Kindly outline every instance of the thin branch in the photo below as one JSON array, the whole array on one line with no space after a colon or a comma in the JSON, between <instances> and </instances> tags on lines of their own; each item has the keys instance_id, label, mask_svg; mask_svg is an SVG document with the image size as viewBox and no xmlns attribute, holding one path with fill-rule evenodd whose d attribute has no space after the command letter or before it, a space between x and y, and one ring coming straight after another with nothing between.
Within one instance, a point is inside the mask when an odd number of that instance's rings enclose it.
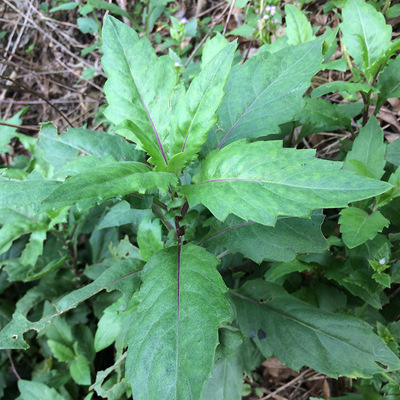
<instances>
[{"instance_id":1,"label":"thin branch","mask_svg":"<svg viewBox=\"0 0 400 400\"><path fill-rule=\"evenodd\" d=\"M17 125L11 124L4 122L0 122L0 125L4 126L13 127L15 128L28 130L35 131L40 131L40 127L35 126L21 125Z\"/></svg>"}]
</instances>

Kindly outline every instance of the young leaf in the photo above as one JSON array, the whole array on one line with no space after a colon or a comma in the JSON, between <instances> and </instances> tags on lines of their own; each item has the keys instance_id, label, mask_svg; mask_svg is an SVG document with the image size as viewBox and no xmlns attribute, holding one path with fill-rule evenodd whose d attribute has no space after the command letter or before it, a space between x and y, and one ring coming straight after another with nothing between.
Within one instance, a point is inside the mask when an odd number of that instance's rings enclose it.
<instances>
[{"instance_id":1,"label":"young leaf","mask_svg":"<svg viewBox=\"0 0 400 400\"><path fill-rule=\"evenodd\" d=\"M47 343L50 349L54 355L57 360L61 362L69 362L75 359L75 355L73 351L70 348L63 344L53 340L48 340Z\"/></svg>"},{"instance_id":2,"label":"young leaf","mask_svg":"<svg viewBox=\"0 0 400 400\"><path fill-rule=\"evenodd\" d=\"M167 193L168 187L177 183L177 179L175 175L169 173L152 171L147 165L136 162L127 162L121 163L115 162L87 170L83 173L74 176L68 179L58 188L45 199L43 202L57 207L74 204L82 200L86 200L94 203L98 201L103 201L110 198L124 195L135 192L143 193L147 190L158 188Z\"/></svg>"},{"instance_id":3,"label":"young leaf","mask_svg":"<svg viewBox=\"0 0 400 400\"><path fill-rule=\"evenodd\" d=\"M186 94L177 105L176 113L177 123L177 131L174 135L172 152L176 154L181 152L185 153L186 162L192 160L200 149L202 145L207 139L207 133L218 120L216 112L224 96L224 87L229 74L233 57L236 47L236 43L231 43L225 47L211 60L207 64L202 70L199 75L194 78Z\"/></svg>"},{"instance_id":4,"label":"young leaf","mask_svg":"<svg viewBox=\"0 0 400 400\"><path fill-rule=\"evenodd\" d=\"M0 153L5 153L10 151L11 147L7 147L11 140L13 138L18 135L17 128L10 126L0 125ZM5 121L0 119L0 122L5 122L12 125L20 125L22 122L21 116L26 110L26 108L16 114L12 117Z\"/></svg>"},{"instance_id":5,"label":"young leaf","mask_svg":"<svg viewBox=\"0 0 400 400\"><path fill-rule=\"evenodd\" d=\"M290 261L295 257L297 253L305 253L309 252L316 253L325 251L328 247L328 243L321 232L321 225L323 221L323 214L319 212L312 214L311 219L289 218L282 218L277 220L275 227L270 227L252 222L246 222L237 217L231 216L227 218L226 222L218 227L218 231L214 233L206 240L219 245L227 248L233 253L238 252L260 264L263 260Z\"/></svg>"},{"instance_id":6,"label":"young leaf","mask_svg":"<svg viewBox=\"0 0 400 400\"><path fill-rule=\"evenodd\" d=\"M300 10L295 6L290 4L286 4L285 8L286 18L286 23L287 25L286 32L288 39L288 44L292 45L296 45L301 43L305 43L314 39L312 28L311 24L301 10Z\"/></svg>"},{"instance_id":7,"label":"young leaf","mask_svg":"<svg viewBox=\"0 0 400 400\"><path fill-rule=\"evenodd\" d=\"M342 11L343 21L340 26L343 35L342 42L346 45L347 51L353 58L355 63L367 74L367 78L371 82L373 77L368 75L368 69L381 57L391 44L392 29L391 26L386 24L385 19L382 13L377 11L372 5L368 4L363 0L349 0L346 4Z\"/></svg>"},{"instance_id":8,"label":"young leaf","mask_svg":"<svg viewBox=\"0 0 400 400\"><path fill-rule=\"evenodd\" d=\"M102 60L103 67L107 75L108 79L104 87L105 94L109 105L105 112L106 117L117 126L125 120L131 121L135 136L146 137L148 141L141 146L153 157L151 162L163 169L168 163L167 157L168 149L168 136L170 120L170 114L169 102L177 82L177 78L172 61L168 56L157 58L154 50L147 38L140 39L135 31L116 19L108 15L105 19L103 30L103 46L104 56Z\"/></svg>"},{"instance_id":9,"label":"young leaf","mask_svg":"<svg viewBox=\"0 0 400 400\"><path fill-rule=\"evenodd\" d=\"M232 292L232 298L237 310L237 314L239 325L245 335L252 337L256 344L266 357L274 355L282 362L291 368L297 370L306 365L322 373L335 378L339 376L371 378L376 373L392 371L400 368L400 361L386 345L384 341L374 334L371 326L362 320L343 314L335 314L324 311L300 300L286 292L282 287L257 279L246 283L240 290Z\"/></svg>"},{"instance_id":10,"label":"young leaf","mask_svg":"<svg viewBox=\"0 0 400 400\"><path fill-rule=\"evenodd\" d=\"M340 231L342 234L342 238L347 247L351 249L372 239L385 227L389 226L390 221L385 218L379 211L375 211L370 214L360 208L354 207L350 207L342 210L340 213L341 216L339 220L340 227Z\"/></svg>"},{"instance_id":11,"label":"young leaf","mask_svg":"<svg viewBox=\"0 0 400 400\"><path fill-rule=\"evenodd\" d=\"M213 38L208 38L205 43L202 52L201 60L202 64L203 69L207 64L210 61L224 48L230 43L225 37L218 32L216 34Z\"/></svg>"},{"instance_id":12,"label":"young leaf","mask_svg":"<svg viewBox=\"0 0 400 400\"><path fill-rule=\"evenodd\" d=\"M241 138L254 138L280 132L279 125L292 119L303 107L302 96L310 85L311 79L318 71L322 60L320 39L295 46L287 47L265 58L261 55L256 55L240 66L233 67L225 88L226 95L218 110L219 120L209 139L208 148L222 147Z\"/></svg>"},{"instance_id":13,"label":"young leaf","mask_svg":"<svg viewBox=\"0 0 400 400\"><path fill-rule=\"evenodd\" d=\"M187 197L191 207L200 203L206 206L219 220L224 221L229 214L233 214L247 221L252 221L267 225L275 225L277 216L281 215L301 217L308 217L313 209L344 207L350 202L375 196L389 190L391 186L387 183L362 177L341 169L341 163L322 160L314 158L315 151L282 148L282 142L275 141L247 143L242 140L233 143L220 151L216 150L209 154L193 179L193 184L183 186L181 190Z\"/></svg>"},{"instance_id":14,"label":"young leaf","mask_svg":"<svg viewBox=\"0 0 400 400\"><path fill-rule=\"evenodd\" d=\"M224 294L226 288L216 268L218 260L201 248L188 243L181 248L172 247L155 254L144 268L142 277L144 282L140 290L139 297L141 301L139 308L130 328L130 337L128 341L128 353L126 363L126 377L132 386L132 394L135 399L199 399L206 380L210 377L214 362L214 355L218 340L218 325L230 318L229 305Z\"/></svg>"},{"instance_id":15,"label":"young leaf","mask_svg":"<svg viewBox=\"0 0 400 400\"><path fill-rule=\"evenodd\" d=\"M71 376L76 383L80 385L90 385L91 381L89 361L87 359L84 355L79 354L70 364L70 372Z\"/></svg>"},{"instance_id":16,"label":"young leaf","mask_svg":"<svg viewBox=\"0 0 400 400\"><path fill-rule=\"evenodd\" d=\"M371 117L366 125L360 129L359 135L357 137L354 141L352 149L347 155L344 165L344 169L360 172L364 176L377 179L380 179L384 173L384 168L386 163L384 158L385 156L386 146L384 142L383 133L376 118L375 117ZM358 168L361 162L361 169Z\"/></svg>"},{"instance_id":17,"label":"young leaf","mask_svg":"<svg viewBox=\"0 0 400 400\"><path fill-rule=\"evenodd\" d=\"M398 139L393 142L388 144L387 147L385 156L385 160L397 166L400 166L400 140Z\"/></svg>"},{"instance_id":18,"label":"young leaf","mask_svg":"<svg viewBox=\"0 0 400 400\"><path fill-rule=\"evenodd\" d=\"M162 239L162 231L160 221L159 219L152 220L152 215L148 214L143 218L138 227L137 240L138 245L140 250L140 255L144 261L148 261L154 253L163 249L164 245Z\"/></svg>"}]
</instances>

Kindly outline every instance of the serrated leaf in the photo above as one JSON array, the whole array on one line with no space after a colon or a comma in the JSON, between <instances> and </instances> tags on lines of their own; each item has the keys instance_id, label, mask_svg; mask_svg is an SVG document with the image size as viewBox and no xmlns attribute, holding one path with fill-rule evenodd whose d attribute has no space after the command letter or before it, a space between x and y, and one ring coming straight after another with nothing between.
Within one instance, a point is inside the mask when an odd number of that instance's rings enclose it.
<instances>
[{"instance_id":1,"label":"serrated leaf","mask_svg":"<svg viewBox=\"0 0 400 400\"><path fill-rule=\"evenodd\" d=\"M75 359L75 355L72 349L63 344L53 340L48 340L47 343L50 349L54 355L57 360L61 362L69 362Z\"/></svg>"},{"instance_id":2,"label":"serrated leaf","mask_svg":"<svg viewBox=\"0 0 400 400\"><path fill-rule=\"evenodd\" d=\"M141 256L144 261L148 261L154 253L163 249L164 245L162 238L162 231L160 221L159 219L152 220L152 215L150 214L144 217L138 226L137 241L140 251Z\"/></svg>"},{"instance_id":3,"label":"serrated leaf","mask_svg":"<svg viewBox=\"0 0 400 400\"><path fill-rule=\"evenodd\" d=\"M108 79L104 87L104 91L109 105L105 112L106 117L117 126L125 120L131 121L134 128L134 133L141 141L142 146L152 157L151 162L161 168L165 167L167 163L168 143L168 136L170 120L169 100L177 83L177 78L172 61L168 56L156 57L154 50L147 38L140 39L135 31L116 19L108 15L105 19L103 30L103 46L104 56L102 60L103 67L107 75Z\"/></svg>"},{"instance_id":4,"label":"serrated leaf","mask_svg":"<svg viewBox=\"0 0 400 400\"><path fill-rule=\"evenodd\" d=\"M343 35L342 42L346 45L347 51L353 58L355 63L365 72L380 58L391 44L392 29L391 26L386 24L385 19L382 13L377 11L372 5L368 4L363 0L349 0L346 4L342 11L343 21L340 26ZM371 81L371 76L367 78Z\"/></svg>"},{"instance_id":5,"label":"serrated leaf","mask_svg":"<svg viewBox=\"0 0 400 400\"><path fill-rule=\"evenodd\" d=\"M177 105L175 112L177 120L177 130L173 136L173 145L172 149L174 154L185 153L185 160L190 161L196 157L196 153L200 151L203 144L207 139L207 133L218 120L216 112L225 94L223 89L228 78L233 57L236 47L236 41L226 46L211 60L207 63L199 74L193 80L186 94Z\"/></svg>"},{"instance_id":6,"label":"serrated leaf","mask_svg":"<svg viewBox=\"0 0 400 400\"><path fill-rule=\"evenodd\" d=\"M70 363L70 372L71 376L76 383L80 385L90 385L91 381L90 370L89 362L85 356L80 354Z\"/></svg>"},{"instance_id":7,"label":"serrated leaf","mask_svg":"<svg viewBox=\"0 0 400 400\"><path fill-rule=\"evenodd\" d=\"M302 96L310 85L311 79L318 71L322 60L320 39L311 42L295 46L290 46L269 55L265 58L261 55L256 55L240 66L234 66L225 86L226 95L218 111L219 120L216 127L209 135L208 148L222 147L241 138L254 138L280 132L279 125L292 119L303 107Z\"/></svg>"},{"instance_id":8,"label":"serrated leaf","mask_svg":"<svg viewBox=\"0 0 400 400\"><path fill-rule=\"evenodd\" d=\"M218 340L218 325L230 318L229 306L224 294L226 288L216 268L218 260L201 248L190 244L183 246L181 253L175 246L155 254L145 267L142 274L143 282L139 295L141 302L136 316L131 325L126 364L126 378L132 386L132 395L137 400L162 398L166 400L199 398L205 382L210 377L214 362L214 355Z\"/></svg>"},{"instance_id":9,"label":"serrated leaf","mask_svg":"<svg viewBox=\"0 0 400 400\"><path fill-rule=\"evenodd\" d=\"M384 70L379 76L379 79L376 85L379 89L378 99L377 100L376 109L379 110L380 108L386 100L386 99L400 96L400 84L399 80L400 74L400 55L398 55Z\"/></svg>"},{"instance_id":10,"label":"serrated leaf","mask_svg":"<svg viewBox=\"0 0 400 400\"><path fill-rule=\"evenodd\" d=\"M289 4L285 4L286 24L287 24L286 31L289 45L294 45L302 43L305 43L314 39L312 28L311 24L301 10L299 10L296 6Z\"/></svg>"},{"instance_id":11,"label":"serrated leaf","mask_svg":"<svg viewBox=\"0 0 400 400\"><path fill-rule=\"evenodd\" d=\"M65 400L63 396L58 393L54 388L51 388L43 383L35 381L29 381L20 379L18 382L18 388L20 392L22 400Z\"/></svg>"},{"instance_id":12,"label":"serrated leaf","mask_svg":"<svg viewBox=\"0 0 400 400\"><path fill-rule=\"evenodd\" d=\"M390 189L391 185L383 182L362 177L341 169L342 163L316 159L314 151L283 148L281 142L275 141L247 143L243 141L238 141L220 150L216 150L209 154L193 179L193 184L183 186L181 190L187 197L191 208L200 203L204 205L220 220L224 221L230 213L244 220L257 222L266 225L275 225L278 215L301 217L308 217L313 209L344 207L350 202L375 196Z\"/></svg>"},{"instance_id":13,"label":"serrated leaf","mask_svg":"<svg viewBox=\"0 0 400 400\"><path fill-rule=\"evenodd\" d=\"M320 212L312 214L311 219L289 218L284 218L278 219L275 227L271 227L251 222L246 222L236 217L228 217L225 224L219 226L217 232L213 233L207 240L227 248L233 253L238 252L260 264L263 260L290 261L299 253L305 253L309 252L316 253L325 251L328 247L328 243L321 232L321 226L324 216Z\"/></svg>"},{"instance_id":14,"label":"serrated leaf","mask_svg":"<svg viewBox=\"0 0 400 400\"><path fill-rule=\"evenodd\" d=\"M344 169L355 171L360 171L351 163L354 160L361 162L364 166L362 175L372 178L380 179L384 173L384 168L386 163L384 158L385 156L386 146L384 142L383 132L379 125L378 121L375 117L371 117L366 125L360 129L359 133L353 144L352 149L347 155L344 165Z\"/></svg>"},{"instance_id":15,"label":"serrated leaf","mask_svg":"<svg viewBox=\"0 0 400 400\"><path fill-rule=\"evenodd\" d=\"M46 159L52 163L56 170L67 163L76 158L79 152L99 158L110 157L116 161L141 161L141 153L135 149L135 145L129 143L120 136L90 130L82 128L76 129L71 129L58 135L54 125L48 123L42 125L38 145L44 153Z\"/></svg>"},{"instance_id":16,"label":"serrated leaf","mask_svg":"<svg viewBox=\"0 0 400 400\"><path fill-rule=\"evenodd\" d=\"M340 375L351 377L361 377L370 378L376 373L392 371L400 368L400 361L379 337L373 333L372 327L363 320L341 314L329 313L300 300L286 292L282 287L257 279L246 283L240 290L232 292L232 299L236 306L239 325L245 335L252 337L255 343L265 356L275 355L279 360L293 369L297 370L306 365L324 374L336 378Z\"/></svg>"},{"instance_id":17,"label":"serrated leaf","mask_svg":"<svg viewBox=\"0 0 400 400\"><path fill-rule=\"evenodd\" d=\"M336 81L327 83L321 85L312 91L311 96L312 98L316 98L324 95L329 93L342 92L344 91L351 94L355 93L360 92L366 93L374 91L374 87L368 84L364 83L356 83L345 81Z\"/></svg>"},{"instance_id":18,"label":"serrated leaf","mask_svg":"<svg viewBox=\"0 0 400 400\"><path fill-rule=\"evenodd\" d=\"M65 312L75 307L79 304L102 290L107 289L108 291L115 290L121 290L129 297L139 287L139 280L137 272L141 270L138 260L128 259L115 263L105 270L95 281L84 287L70 293L63 297L54 304L54 312L48 314L36 322L31 322L17 309L13 315L13 319L0 332L0 349L26 349L30 347L23 338L23 334L31 330L38 332L42 331L51 320Z\"/></svg>"},{"instance_id":19,"label":"serrated leaf","mask_svg":"<svg viewBox=\"0 0 400 400\"><path fill-rule=\"evenodd\" d=\"M379 211L375 211L370 214L360 208L354 207L350 207L342 210L340 213L341 216L339 220L340 227L340 231L342 234L342 239L348 248L352 248L356 247L375 237L385 227L389 226L390 221L385 218Z\"/></svg>"},{"instance_id":20,"label":"serrated leaf","mask_svg":"<svg viewBox=\"0 0 400 400\"><path fill-rule=\"evenodd\" d=\"M115 162L89 169L82 173L69 178L43 201L46 204L53 204L58 207L62 206L71 205L83 200L94 202L103 201L110 198L124 195L135 192L143 193L147 190L158 188L166 193L169 186L177 183L177 179L175 175L169 173L152 171L147 165L136 162L125 162L121 163Z\"/></svg>"}]
</instances>

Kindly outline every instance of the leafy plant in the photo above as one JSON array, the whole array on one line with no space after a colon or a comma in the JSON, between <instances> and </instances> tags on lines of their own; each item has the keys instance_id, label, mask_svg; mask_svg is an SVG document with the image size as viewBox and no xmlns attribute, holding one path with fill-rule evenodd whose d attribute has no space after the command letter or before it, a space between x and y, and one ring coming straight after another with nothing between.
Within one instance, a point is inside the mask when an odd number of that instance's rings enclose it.
<instances>
[{"instance_id":1,"label":"leafy plant","mask_svg":"<svg viewBox=\"0 0 400 400\"><path fill-rule=\"evenodd\" d=\"M3 169L0 179L0 232L1 292L12 292L2 304L0 344L1 349L24 349L35 354L33 371L22 370L18 388L22 400L38 392L43 399L100 397L111 399L199 399L240 398L242 377L272 354L294 370L306 365L329 376L376 379L391 394L399 387L389 373L400 369L398 323L390 322L390 307L380 313L382 306L390 304L384 289L400 282L396 229L400 223L397 210L394 219L391 214L399 199L398 144L386 145L376 118L367 118L344 162L316 159L314 151L288 148L276 138L284 124L303 119L314 130L319 116L309 110L325 100L303 97L315 75L328 63L326 43L335 44L330 31L322 39L312 36L304 19L289 5L292 20L302 20L307 34L292 33L280 50L268 48L242 64L232 66L237 43L214 38L206 44L201 71L186 90L170 56L157 57L150 41L109 15L102 30L103 67L108 79L104 88L108 104L105 114L118 135L81 128L59 133L52 123L43 123L38 139L17 136L33 156ZM380 75L382 100L398 89L392 87L397 60L388 62L396 45L387 40L387 48L369 55L366 36L353 45L346 21L357 6L363 19L369 11L361 0L350 0L344 13L344 40L368 82L357 83L357 91L371 90L375 83L368 79ZM342 208L339 221L342 238L337 237L324 213L337 219L337 208ZM94 361L111 348L107 359L114 358L96 371ZM312 271L309 285L300 284L302 271ZM349 126L353 111L337 126ZM9 129L3 147L17 134ZM13 296L11 284L24 296ZM6 390L6 383L0 380L0 390ZM326 113L337 120L328 106Z\"/></svg>"}]
</instances>

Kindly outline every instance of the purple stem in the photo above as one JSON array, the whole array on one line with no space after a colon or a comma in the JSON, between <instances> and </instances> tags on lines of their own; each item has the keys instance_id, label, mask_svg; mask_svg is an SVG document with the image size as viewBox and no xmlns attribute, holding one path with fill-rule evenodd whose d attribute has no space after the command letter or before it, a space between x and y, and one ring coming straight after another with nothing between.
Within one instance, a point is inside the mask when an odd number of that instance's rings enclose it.
<instances>
[{"instance_id":1,"label":"purple stem","mask_svg":"<svg viewBox=\"0 0 400 400\"><path fill-rule=\"evenodd\" d=\"M162 144L159 136L156 129L149 112L147 108L143 98L135 82L136 87L142 103L144 107L148 117L151 124L157 140L160 150L166 164L167 166L168 164L168 163Z\"/></svg>"},{"instance_id":2,"label":"purple stem","mask_svg":"<svg viewBox=\"0 0 400 400\"><path fill-rule=\"evenodd\" d=\"M116 282L117 281L132 275L138 272L140 272L144 269L141 269L137 270L127 274L115 279L115 280L112 281L105 285L106 286L111 285L111 284Z\"/></svg>"}]
</instances>

